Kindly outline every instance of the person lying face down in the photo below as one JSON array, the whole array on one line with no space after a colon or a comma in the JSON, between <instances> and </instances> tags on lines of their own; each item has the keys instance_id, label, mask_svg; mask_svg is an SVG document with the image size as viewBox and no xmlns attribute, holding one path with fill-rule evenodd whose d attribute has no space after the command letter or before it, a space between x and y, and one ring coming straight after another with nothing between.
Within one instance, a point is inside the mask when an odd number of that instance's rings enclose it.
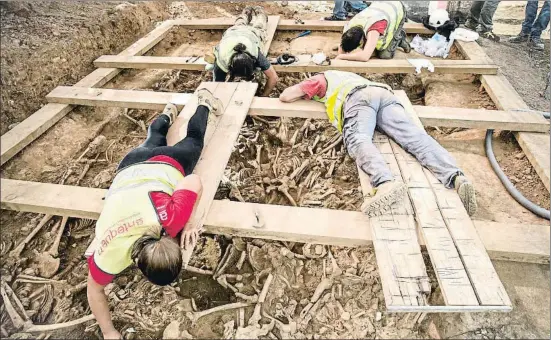
<instances>
[{"instance_id":1,"label":"person lying face down","mask_svg":"<svg viewBox=\"0 0 551 340\"><path fill-rule=\"evenodd\" d=\"M383 59L393 59L397 47L402 47L407 54L412 50L406 39L406 35L403 26L406 19L406 13L404 5L399 1L375 1L368 7L354 16L344 30L339 48L339 54L336 59L367 62L375 51L378 58Z\"/></svg>"},{"instance_id":2,"label":"person lying face down","mask_svg":"<svg viewBox=\"0 0 551 340\"><path fill-rule=\"evenodd\" d=\"M369 175L374 192L365 197L361 209L366 215L375 216L387 211L396 202L404 198L407 188L401 180L395 179L382 155L373 143L373 136L376 128L395 141L405 150L413 154L422 165L426 167L448 188L456 189L469 215L476 213L477 205L474 187L457 166L451 154L440 145L421 128L417 127L407 114L399 100L393 93L390 87L385 84L370 81L354 73L338 71L325 71L284 90L278 98L283 102L292 102L302 99L311 99L325 104L328 120L343 134L343 141L350 156L354 158L359 168Z\"/></svg>"},{"instance_id":3,"label":"person lying face down","mask_svg":"<svg viewBox=\"0 0 551 340\"><path fill-rule=\"evenodd\" d=\"M219 44L215 48L213 54L206 54L205 59L209 64L214 64L213 76L214 82L224 82L229 75L229 80L232 81L236 78L241 78L248 81L253 80L255 71L259 68L266 77L266 84L263 91L263 96L269 95L275 86L278 80L278 76L273 67L261 50L267 40L267 30L268 18L261 7L258 6L254 7L246 7L241 14L236 20L234 26L230 27L224 34Z\"/></svg>"},{"instance_id":4,"label":"person lying face down","mask_svg":"<svg viewBox=\"0 0 551 340\"><path fill-rule=\"evenodd\" d=\"M106 339L117 339L122 337L112 323L104 288L112 279L134 263L150 282L163 286L174 282L179 275L182 267L182 255L181 246L188 247L196 242L199 231L195 226L187 223L202 192L202 186L200 177L192 173L201 155L209 113L220 114L222 109L220 101L204 88L197 91L199 103L196 112L189 120L186 137L172 146L167 146L166 135L177 114L177 107L168 103L162 114L150 125L147 138L144 143L126 155L120 163L115 177L105 198L104 206L96 225L94 240L86 253L89 268L87 295L90 307Z\"/></svg>"}]
</instances>

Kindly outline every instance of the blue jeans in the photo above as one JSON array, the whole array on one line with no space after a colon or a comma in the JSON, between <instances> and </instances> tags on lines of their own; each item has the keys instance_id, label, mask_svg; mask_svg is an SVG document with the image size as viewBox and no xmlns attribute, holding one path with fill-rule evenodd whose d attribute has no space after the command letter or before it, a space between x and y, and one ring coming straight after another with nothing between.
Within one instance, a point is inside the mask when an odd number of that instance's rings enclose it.
<instances>
[{"instance_id":1,"label":"blue jeans","mask_svg":"<svg viewBox=\"0 0 551 340\"><path fill-rule=\"evenodd\" d=\"M349 3L351 7L357 10L362 10L366 8L367 8L367 6L363 1L357 0L335 0L335 3L333 13L336 17L343 19L347 18L347 12L345 9L345 2Z\"/></svg>"},{"instance_id":2,"label":"blue jeans","mask_svg":"<svg viewBox=\"0 0 551 340\"><path fill-rule=\"evenodd\" d=\"M453 188L453 180L455 176L462 173L451 154L426 133L424 129L416 126L410 118L396 96L385 88L369 87L357 91L348 96L343 109L344 124L343 131L343 139L348 152L362 170L370 176L372 186L376 187L385 182L393 179L393 175L383 156L374 143L373 138L376 129L382 132L395 141L406 151L412 154L422 165L430 170L440 182L448 188Z\"/></svg>"},{"instance_id":3,"label":"blue jeans","mask_svg":"<svg viewBox=\"0 0 551 340\"><path fill-rule=\"evenodd\" d=\"M546 0L538 16L537 15L538 5L538 1L528 1L526 6L525 13L525 19L522 25L521 35L530 35L531 37L540 38L543 30L546 28L550 21L550 1Z\"/></svg>"}]
</instances>

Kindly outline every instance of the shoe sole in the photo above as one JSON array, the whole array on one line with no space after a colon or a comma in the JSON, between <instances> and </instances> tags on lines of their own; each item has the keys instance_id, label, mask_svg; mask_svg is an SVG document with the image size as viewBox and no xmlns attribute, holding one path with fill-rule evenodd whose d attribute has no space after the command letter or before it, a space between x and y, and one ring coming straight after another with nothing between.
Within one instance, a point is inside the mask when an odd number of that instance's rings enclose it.
<instances>
[{"instance_id":1,"label":"shoe sole","mask_svg":"<svg viewBox=\"0 0 551 340\"><path fill-rule=\"evenodd\" d=\"M371 217L379 216L386 212L390 211L392 205L397 202L404 198L407 188L405 184L402 184L394 189L394 190L386 193L376 200L371 202L370 202L369 206L365 207L362 206L362 211L367 215Z\"/></svg>"},{"instance_id":2,"label":"shoe sole","mask_svg":"<svg viewBox=\"0 0 551 340\"><path fill-rule=\"evenodd\" d=\"M223 106L222 101L218 98L215 97L211 91L206 88L202 88L198 90L207 92L210 96L212 98L213 102L211 105L212 107L212 111L211 111L214 115L219 116L223 113Z\"/></svg>"},{"instance_id":3,"label":"shoe sole","mask_svg":"<svg viewBox=\"0 0 551 340\"><path fill-rule=\"evenodd\" d=\"M458 190L458 194L466 210L470 216L474 215L477 211L477 207L476 196L474 186L470 183L463 183Z\"/></svg>"},{"instance_id":4,"label":"shoe sole","mask_svg":"<svg viewBox=\"0 0 551 340\"><path fill-rule=\"evenodd\" d=\"M170 125L172 125L177 117L178 113L178 110L176 105L172 103L168 103L165 107L162 113L163 114L169 117Z\"/></svg>"}]
</instances>

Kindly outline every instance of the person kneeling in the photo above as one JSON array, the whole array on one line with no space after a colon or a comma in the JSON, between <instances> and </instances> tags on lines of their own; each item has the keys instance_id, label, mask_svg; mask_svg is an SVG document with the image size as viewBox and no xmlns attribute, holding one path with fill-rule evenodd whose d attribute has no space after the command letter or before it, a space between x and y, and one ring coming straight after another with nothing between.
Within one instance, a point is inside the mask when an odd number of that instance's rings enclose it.
<instances>
[{"instance_id":1,"label":"person kneeling","mask_svg":"<svg viewBox=\"0 0 551 340\"><path fill-rule=\"evenodd\" d=\"M376 128L398 143L403 149L413 154L422 165L426 167L448 188L456 189L469 215L476 213L477 205L474 187L457 166L451 154L427 134L425 130L416 126L406 113L399 100L386 84L372 82L354 73L338 71L326 71L284 90L279 97L282 102L293 102L300 99L311 99L324 103L329 120L343 135L343 140L349 154L356 162L359 168L369 176L375 193L365 197L361 208L363 212L371 216L379 215L388 210L391 205L404 197L407 189L404 183L395 179L382 155L373 143L373 136Z\"/></svg>"},{"instance_id":2,"label":"person kneeling","mask_svg":"<svg viewBox=\"0 0 551 340\"><path fill-rule=\"evenodd\" d=\"M262 95L267 97L277 84L278 78L274 68L266 57L261 51L261 47L266 43L268 18L261 7L246 7L241 14L236 20L234 26L230 27L224 34L219 44L214 49L214 53L210 53L205 56L205 61L214 65L213 78L215 82L224 82L229 74L229 80L232 81L237 77L249 81L253 80L255 71L258 67L262 71L266 78L266 83Z\"/></svg>"},{"instance_id":3,"label":"person kneeling","mask_svg":"<svg viewBox=\"0 0 551 340\"><path fill-rule=\"evenodd\" d=\"M375 1L367 8L354 16L344 30L339 48L339 54L336 59L368 62L374 51L380 59L393 59L397 47L402 47L407 54L412 50L407 40L403 26L406 19L406 13L404 5L399 1Z\"/></svg>"}]
</instances>

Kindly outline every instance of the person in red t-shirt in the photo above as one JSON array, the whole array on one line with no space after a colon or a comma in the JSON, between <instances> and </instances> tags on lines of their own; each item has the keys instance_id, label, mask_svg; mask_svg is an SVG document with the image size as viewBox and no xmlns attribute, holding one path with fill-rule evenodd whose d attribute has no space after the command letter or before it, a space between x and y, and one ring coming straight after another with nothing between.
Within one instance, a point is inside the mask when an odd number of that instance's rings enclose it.
<instances>
[{"instance_id":1,"label":"person in red t-shirt","mask_svg":"<svg viewBox=\"0 0 551 340\"><path fill-rule=\"evenodd\" d=\"M88 301L105 339L114 339L121 338L120 333L115 329L111 320L107 299L103 289L115 276L134 263L151 282L160 285L167 285L174 281L178 276L182 267L182 256L181 245L185 248L196 241L199 231L191 226L184 229L192 213L195 204L202 191L201 179L192 173L201 155L209 113L220 114L222 109L221 102L205 89L197 91L198 105L196 112L189 120L186 137L172 146L168 146L166 136L177 115L177 107L173 104L167 104L162 114L150 125L147 138L144 143L127 154L120 163L116 175L106 196L102 212L97 222L94 241L87 251L89 268L88 283ZM176 239L181 232L180 244Z\"/></svg>"},{"instance_id":2,"label":"person in red t-shirt","mask_svg":"<svg viewBox=\"0 0 551 340\"><path fill-rule=\"evenodd\" d=\"M402 47L407 54L412 50L407 40L403 26L406 19L406 11L404 5L399 1L375 1L370 6L354 16L344 30L339 48L339 54L336 59L368 62L374 51L379 59L393 59L397 47Z\"/></svg>"}]
</instances>

